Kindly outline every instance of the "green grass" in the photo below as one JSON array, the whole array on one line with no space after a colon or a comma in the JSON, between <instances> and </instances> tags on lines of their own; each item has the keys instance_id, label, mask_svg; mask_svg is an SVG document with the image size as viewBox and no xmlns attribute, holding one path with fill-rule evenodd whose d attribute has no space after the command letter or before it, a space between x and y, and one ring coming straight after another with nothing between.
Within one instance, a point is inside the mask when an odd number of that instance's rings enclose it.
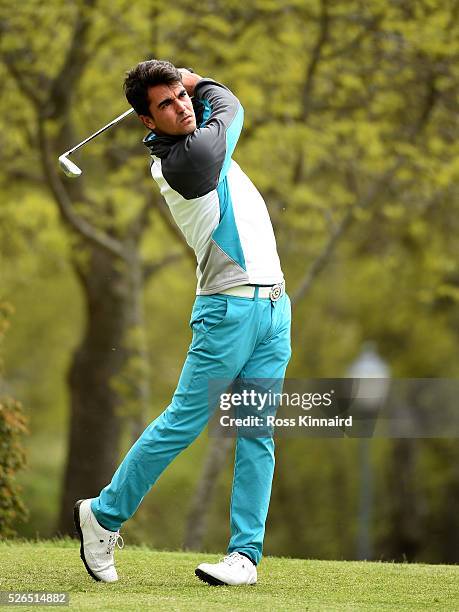
<instances>
[{"instance_id":1,"label":"green grass","mask_svg":"<svg viewBox=\"0 0 459 612\"><path fill-rule=\"evenodd\" d=\"M115 553L120 580L113 584L96 583L87 574L79 558L77 540L66 539L53 541L8 541L0 543L0 590L51 591L70 591L70 609L124 611L152 609L182 611L269 611L308 610L314 611L407 610L442 610L450 612L459 610L459 566L306 560L266 557L260 566L257 586L211 587L199 581L194 575L194 568L200 561L215 561L217 557L206 554L159 552L140 547L129 547ZM35 609L21 605L20 610Z\"/></svg>"}]
</instances>

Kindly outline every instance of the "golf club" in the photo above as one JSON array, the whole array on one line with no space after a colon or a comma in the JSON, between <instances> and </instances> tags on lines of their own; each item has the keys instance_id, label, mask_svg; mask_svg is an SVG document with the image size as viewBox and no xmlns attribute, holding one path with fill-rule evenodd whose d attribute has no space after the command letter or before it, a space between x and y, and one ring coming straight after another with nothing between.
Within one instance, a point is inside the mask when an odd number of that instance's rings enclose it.
<instances>
[{"instance_id":1,"label":"golf club","mask_svg":"<svg viewBox=\"0 0 459 612\"><path fill-rule=\"evenodd\" d=\"M71 149L64 153L59 158L59 165L67 176L75 178L81 175L82 173L81 169L67 157L80 148L88 142L97 136L122 120L135 111L131 108L122 114Z\"/></svg>"}]
</instances>

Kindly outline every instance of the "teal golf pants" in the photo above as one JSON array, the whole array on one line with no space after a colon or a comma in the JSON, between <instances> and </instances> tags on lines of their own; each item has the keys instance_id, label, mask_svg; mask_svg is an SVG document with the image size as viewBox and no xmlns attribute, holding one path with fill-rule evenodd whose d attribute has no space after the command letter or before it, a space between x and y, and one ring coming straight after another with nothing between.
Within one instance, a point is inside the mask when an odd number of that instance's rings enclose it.
<instances>
[{"instance_id":1,"label":"teal golf pants","mask_svg":"<svg viewBox=\"0 0 459 612\"><path fill-rule=\"evenodd\" d=\"M205 427L215 406L209 405L208 382L217 379L233 380L237 378L258 379L283 379L290 356L290 301L286 293L276 302L259 297L256 287L254 299L221 294L196 297L190 322L193 336L172 402L145 430L127 454L110 482L92 502L92 509L99 522L108 529L115 531L134 514L143 498L170 462L196 438ZM258 563L261 557L274 468L274 442L272 437L237 437L230 514L231 536L227 552L240 551Z\"/></svg>"}]
</instances>

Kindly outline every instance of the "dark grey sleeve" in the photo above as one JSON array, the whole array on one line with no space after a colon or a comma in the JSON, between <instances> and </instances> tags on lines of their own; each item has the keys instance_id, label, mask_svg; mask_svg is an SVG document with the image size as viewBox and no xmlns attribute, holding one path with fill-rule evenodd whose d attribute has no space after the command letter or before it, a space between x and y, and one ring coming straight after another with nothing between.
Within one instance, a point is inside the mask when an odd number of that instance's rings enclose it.
<instances>
[{"instance_id":1,"label":"dark grey sleeve","mask_svg":"<svg viewBox=\"0 0 459 612\"><path fill-rule=\"evenodd\" d=\"M239 101L227 87L210 79L201 79L195 89L195 98L205 106L203 123L192 133L175 145L168 156L162 163L163 176L172 188L187 199L199 197L217 188L218 184L225 178L243 125L243 109Z\"/></svg>"}]
</instances>

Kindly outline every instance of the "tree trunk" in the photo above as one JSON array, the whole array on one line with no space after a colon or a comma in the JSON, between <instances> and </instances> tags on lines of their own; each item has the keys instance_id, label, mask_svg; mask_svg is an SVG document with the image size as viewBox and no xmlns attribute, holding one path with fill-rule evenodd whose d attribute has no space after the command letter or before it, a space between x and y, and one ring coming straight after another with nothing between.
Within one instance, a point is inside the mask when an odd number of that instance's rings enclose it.
<instances>
[{"instance_id":1,"label":"tree trunk","mask_svg":"<svg viewBox=\"0 0 459 612\"><path fill-rule=\"evenodd\" d=\"M183 546L185 550L201 550L209 516L210 507L218 477L224 465L229 451L232 447L234 442L234 438L214 438L207 453L201 477L196 488L188 515Z\"/></svg>"},{"instance_id":2,"label":"tree trunk","mask_svg":"<svg viewBox=\"0 0 459 612\"><path fill-rule=\"evenodd\" d=\"M127 342L129 333L138 322L141 284L139 264L127 265L100 248L92 248L87 270L78 270L86 302L86 325L83 340L75 352L68 376L71 399L71 416L69 426L69 441L58 530L60 534L73 534L72 508L77 499L97 496L102 488L110 481L119 460L119 446L122 421L119 409L124 398L117 385L119 376L124 377L127 365L135 350L132 342ZM147 395L144 388L138 394L142 399ZM145 383L141 375L138 385L143 388ZM122 381L127 389L132 381Z\"/></svg>"}]
</instances>

